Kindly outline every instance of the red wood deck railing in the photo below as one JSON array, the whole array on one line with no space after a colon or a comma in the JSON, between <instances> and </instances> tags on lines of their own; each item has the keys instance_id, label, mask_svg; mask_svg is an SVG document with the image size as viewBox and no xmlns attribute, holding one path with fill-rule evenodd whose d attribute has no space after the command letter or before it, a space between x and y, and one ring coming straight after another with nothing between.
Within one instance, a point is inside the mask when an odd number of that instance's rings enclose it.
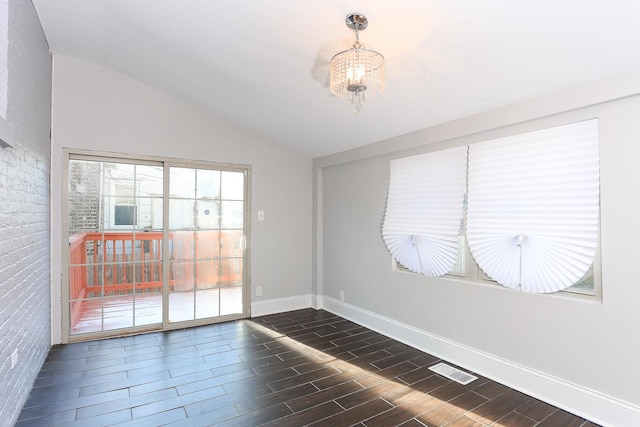
<instances>
[{"instance_id":1,"label":"red wood deck railing","mask_svg":"<svg viewBox=\"0 0 640 427\"><path fill-rule=\"evenodd\" d=\"M97 232L75 233L69 237L69 273L71 324L75 324L81 312L83 301L88 298L124 295L153 292L161 292L163 264L162 257L162 232ZM171 291L202 289L209 289L216 286L227 286L242 283L242 251L240 243L242 231L226 231L170 232L170 258L169 283Z\"/></svg>"}]
</instances>

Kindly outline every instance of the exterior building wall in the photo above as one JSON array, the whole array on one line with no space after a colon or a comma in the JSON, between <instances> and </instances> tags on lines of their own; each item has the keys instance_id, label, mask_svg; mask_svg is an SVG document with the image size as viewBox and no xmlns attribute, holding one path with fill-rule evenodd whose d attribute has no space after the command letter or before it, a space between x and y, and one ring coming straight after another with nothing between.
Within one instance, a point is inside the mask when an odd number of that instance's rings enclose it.
<instances>
[{"instance_id":1,"label":"exterior building wall","mask_svg":"<svg viewBox=\"0 0 640 427\"><path fill-rule=\"evenodd\" d=\"M100 221L100 163L95 162L71 162L69 166L69 230L72 232L78 230L87 230L94 231L99 229Z\"/></svg>"}]
</instances>

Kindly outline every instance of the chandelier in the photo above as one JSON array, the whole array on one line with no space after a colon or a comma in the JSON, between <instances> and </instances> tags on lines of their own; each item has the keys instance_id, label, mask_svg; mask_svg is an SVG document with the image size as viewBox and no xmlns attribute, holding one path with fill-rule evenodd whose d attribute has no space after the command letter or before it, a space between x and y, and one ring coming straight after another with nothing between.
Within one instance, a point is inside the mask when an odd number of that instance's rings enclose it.
<instances>
[{"instance_id":1,"label":"chandelier","mask_svg":"<svg viewBox=\"0 0 640 427\"><path fill-rule=\"evenodd\" d=\"M366 48L359 41L359 35L358 31L366 29L368 25L368 20L363 14L353 13L346 16L346 25L350 28L355 30L355 44L349 49L338 53L332 57L330 64L330 90L333 95L345 98L345 102L353 108L354 112L359 112L365 103L367 95L372 96L384 90L384 58L380 53Z\"/></svg>"}]
</instances>

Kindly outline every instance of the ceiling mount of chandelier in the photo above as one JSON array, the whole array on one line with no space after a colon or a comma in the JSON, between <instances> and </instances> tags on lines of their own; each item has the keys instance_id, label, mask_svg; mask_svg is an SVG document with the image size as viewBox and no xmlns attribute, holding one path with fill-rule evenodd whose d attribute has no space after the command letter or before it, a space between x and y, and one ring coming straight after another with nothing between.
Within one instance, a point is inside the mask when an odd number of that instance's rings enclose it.
<instances>
[{"instance_id":1,"label":"ceiling mount of chandelier","mask_svg":"<svg viewBox=\"0 0 640 427\"><path fill-rule=\"evenodd\" d=\"M378 52L366 48L359 40L359 31L368 27L368 20L364 15L357 13L352 13L346 16L346 25L355 31L355 42L350 49L340 52L332 57L330 65L330 90L333 95L345 98L345 102L351 106L355 112L359 112L366 101L367 96L371 96L381 92L384 88L384 68L385 64L383 56Z\"/></svg>"}]
</instances>

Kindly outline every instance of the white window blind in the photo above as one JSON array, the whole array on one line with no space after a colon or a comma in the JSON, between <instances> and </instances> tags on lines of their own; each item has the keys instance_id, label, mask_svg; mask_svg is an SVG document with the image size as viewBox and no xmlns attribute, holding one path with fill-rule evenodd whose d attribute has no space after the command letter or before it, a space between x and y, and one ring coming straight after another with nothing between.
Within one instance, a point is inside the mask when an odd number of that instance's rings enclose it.
<instances>
[{"instance_id":1,"label":"white window blind","mask_svg":"<svg viewBox=\"0 0 640 427\"><path fill-rule=\"evenodd\" d=\"M467 232L468 245L477 263L484 272L499 283L528 292L547 293L562 290L577 282L591 266L596 252L599 220L599 151L598 120L586 121L476 144L469 146L469 174Z\"/></svg>"},{"instance_id":2,"label":"white window blind","mask_svg":"<svg viewBox=\"0 0 640 427\"><path fill-rule=\"evenodd\" d=\"M390 164L390 179L387 202L382 230L382 235L388 249L396 260L411 271L430 276L440 276L449 272L457 260L459 227L462 215L466 181L467 146L394 160Z\"/></svg>"}]
</instances>

